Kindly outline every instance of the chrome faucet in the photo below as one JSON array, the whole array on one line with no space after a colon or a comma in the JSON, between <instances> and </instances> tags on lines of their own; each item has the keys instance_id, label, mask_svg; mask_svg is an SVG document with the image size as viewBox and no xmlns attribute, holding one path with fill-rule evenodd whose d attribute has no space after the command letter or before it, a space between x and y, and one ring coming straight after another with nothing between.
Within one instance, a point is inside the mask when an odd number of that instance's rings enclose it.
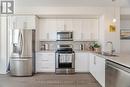
<instances>
[{"instance_id":1,"label":"chrome faucet","mask_svg":"<svg viewBox=\"0 0 130 87\"><path fill-rule=\"evenodd\" d=\"M109 43L111 44L111 56L115 51L113 48L113 43L111 41L107 41L106 44L110 44Z\"/></svg>"}]
</instances>

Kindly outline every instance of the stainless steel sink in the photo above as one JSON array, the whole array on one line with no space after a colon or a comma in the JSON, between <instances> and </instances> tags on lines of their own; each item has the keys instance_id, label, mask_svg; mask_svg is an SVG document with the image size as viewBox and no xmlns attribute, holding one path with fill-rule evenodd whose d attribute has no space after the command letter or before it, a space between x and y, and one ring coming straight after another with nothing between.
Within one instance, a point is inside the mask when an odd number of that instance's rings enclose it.
<instances>
[{"instance_id":1,"label":"stainless steel sink","mask_svg":"<svg viewBox=\"0 0 130 87\"><path fill-rule=\"evenodd\" d=\"M114 57L118 57L118 55L105 53L104 52L102 53L98 53L105 56Z\"/></svg>"},{"instance_id":2,"label":"stainless steel sink","mask_svg":"<svg viewBox=\"0 0 130 87\"><path fill-rule=\"evenodd\" d=\"M112 54L112 55L103 54L101 55L113 57L118 57L118 55L116 55Z\"/></svg>"}]
</instances>

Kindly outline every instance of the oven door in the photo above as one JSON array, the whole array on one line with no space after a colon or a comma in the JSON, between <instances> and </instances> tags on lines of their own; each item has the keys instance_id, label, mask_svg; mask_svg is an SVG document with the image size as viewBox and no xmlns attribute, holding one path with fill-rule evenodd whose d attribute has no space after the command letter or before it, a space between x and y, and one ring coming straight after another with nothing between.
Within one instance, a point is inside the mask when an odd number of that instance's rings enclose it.
<instances>
[{"instance_id":1,"label":"oven door","mask_svg":"<svg viewBox=\"0 0 130 87\"><path fill-rule=\"evenodd\" d=\"M74 58L74 53L59 53L58 56L58 68L74 68L75 61Z\"/></svg>"}]
</instances>

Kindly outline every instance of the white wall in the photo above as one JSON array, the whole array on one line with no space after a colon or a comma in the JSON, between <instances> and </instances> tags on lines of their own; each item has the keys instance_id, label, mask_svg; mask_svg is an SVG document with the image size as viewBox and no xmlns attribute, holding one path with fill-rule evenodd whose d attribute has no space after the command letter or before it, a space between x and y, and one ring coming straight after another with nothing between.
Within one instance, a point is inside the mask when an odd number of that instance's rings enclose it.
<instances>
[{"instance_id":1,"label":"white wall","mask_svg":"<svg viewBox=\"0 0 130 87\"><path fill-rule=\"evenodd\" d=\"M1 49L0 54L0 74L5 74L6 73L7 65L7 29L6 20L7 22L6 16L1 16L0 19L1 23L0 21L1 25L0 23L1 27L0 25L0 43L1 41L0 46L0 51Z\"/></svg>"}]
</instances>

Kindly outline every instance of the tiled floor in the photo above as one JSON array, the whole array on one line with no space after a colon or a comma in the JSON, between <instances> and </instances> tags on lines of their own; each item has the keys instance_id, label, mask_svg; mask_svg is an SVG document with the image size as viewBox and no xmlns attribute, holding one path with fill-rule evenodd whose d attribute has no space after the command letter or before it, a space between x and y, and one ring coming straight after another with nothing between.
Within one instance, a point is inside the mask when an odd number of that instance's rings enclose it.
<instances>
[{"instance_id":1,"label":"tiled floor","mask_svg":"<svg viewBox=\"0 0 130 87\"><path fill-rule=\"evenodd\" d=\"M13 77L6 75L0 75L0 87L101 87L95 80L91 75L92 74L79 74L67 75L63 75L47 74L37 74L31 77Z\"/></svg>"}]
</instances>

